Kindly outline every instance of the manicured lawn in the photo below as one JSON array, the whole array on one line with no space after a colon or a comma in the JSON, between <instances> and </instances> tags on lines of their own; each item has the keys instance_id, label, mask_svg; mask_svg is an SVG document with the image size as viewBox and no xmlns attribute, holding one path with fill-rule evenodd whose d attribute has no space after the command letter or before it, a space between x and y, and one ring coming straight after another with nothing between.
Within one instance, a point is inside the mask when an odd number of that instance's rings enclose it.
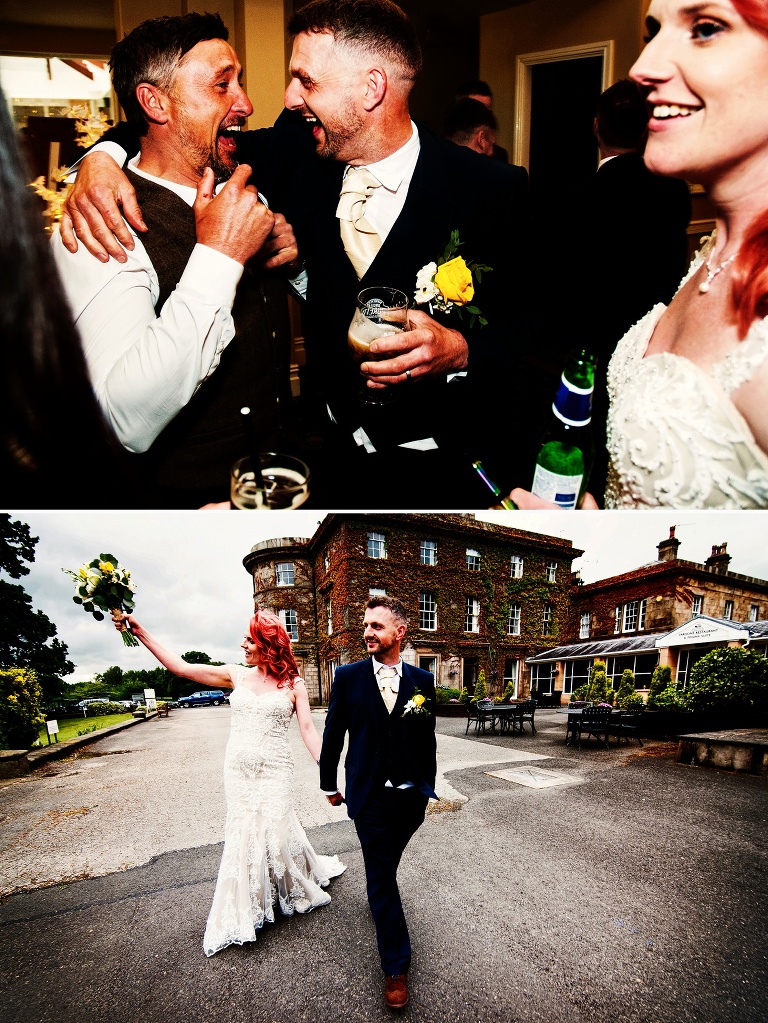
<instances>
[{"instance_id":1,"label":"manicured lawn","mask_svg":"<svg viewBox=\"0 0 768 1023\"><path fill-rule=\"evenodd\" d=\"M132 719L132 712L83 718L59 720L59 727L58 740L61 741L75 737L86 732L91 733L123 722ZM40 732L40 746L48 746L48 740L47 731L44 725Z\"/></svg>"}]
</instances>

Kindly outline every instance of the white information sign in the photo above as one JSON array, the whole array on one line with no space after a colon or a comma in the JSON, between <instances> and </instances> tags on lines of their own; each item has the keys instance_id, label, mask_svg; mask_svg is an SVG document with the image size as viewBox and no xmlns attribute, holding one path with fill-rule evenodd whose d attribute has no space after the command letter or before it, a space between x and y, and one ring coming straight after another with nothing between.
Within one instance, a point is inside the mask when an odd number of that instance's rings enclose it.
<instances>
[{"instance_id":1,"label":"white information sign","mask_svg":"<svg viewBox=\"0 0 768 1023\"><path fill-rule=\"evenodd\" d=\"M57 720L47 720L46 723L47 732L49 736L57 734L59 732L59 728Z\"/></svg>"},{"instance_id":2,"label":"white information sign","mask_svg":"<svg viewBox=\"0 0 768 1023\"><path fill-rule=\"evenodd\" d=\"M156 695L154 689L144 689L144 698L147 710L156 710Z\"/></svg>"}]
</instances>

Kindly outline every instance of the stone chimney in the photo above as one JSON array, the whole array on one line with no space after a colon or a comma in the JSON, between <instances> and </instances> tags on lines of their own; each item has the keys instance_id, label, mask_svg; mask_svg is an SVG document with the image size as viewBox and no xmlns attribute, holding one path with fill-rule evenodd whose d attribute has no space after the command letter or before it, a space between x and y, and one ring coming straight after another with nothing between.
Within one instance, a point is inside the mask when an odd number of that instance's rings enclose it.
<instances>
[{"instance_id":1,"label":"stone chimney","mask_svg":"<svg viewBox=\"0 0 768 1023\"><path fill-rule=\"evenodd\" d=\"M719 545L713 545L711 556L706 559L705 566L710 572L717 574L726 574L731 560L731 556L727 554L727 543Z\"/></svg>"},{"instance_id":2,"label":"stone chimney","mask_svg":"<svg viewBox=\"0 0 768 1023\"><path fill-rule=\"evenodd\" d=\"M657 546L658 553L658 560L668 562L677 560L677 552L681 542L675 538L675 526L670 526L669 538L660 542Z\"/></svg>"}]
</instances>

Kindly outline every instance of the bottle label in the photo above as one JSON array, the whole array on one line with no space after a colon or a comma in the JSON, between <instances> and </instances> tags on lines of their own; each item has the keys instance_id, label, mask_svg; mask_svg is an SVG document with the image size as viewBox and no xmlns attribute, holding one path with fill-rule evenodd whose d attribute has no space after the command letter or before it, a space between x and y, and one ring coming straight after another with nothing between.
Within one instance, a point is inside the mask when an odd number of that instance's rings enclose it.
<instances>
[{"instance_id":1,"label":"bottle label","mask_svg":"<svg viewBox=\"0 0 768 1023\"><path fill-rule=\"evenodd\" d=\"M533 495L556 504L563 510L574 510L576 507L584 475L566 476L554 473L537 463L532 488Z\"/></svg>"},{"instance_id":2,"label":"bottle label","mask_svg":"<svg viewBox=\"0 0 768 1023\"><path fill-rule=\"evenodd\" d=\"M553 413L566 425L577 427L589 424L591 417L591 409L593 388L580 388L566 379L565 374L563 374L552 408Z\"/></svg>"}]
</instances>

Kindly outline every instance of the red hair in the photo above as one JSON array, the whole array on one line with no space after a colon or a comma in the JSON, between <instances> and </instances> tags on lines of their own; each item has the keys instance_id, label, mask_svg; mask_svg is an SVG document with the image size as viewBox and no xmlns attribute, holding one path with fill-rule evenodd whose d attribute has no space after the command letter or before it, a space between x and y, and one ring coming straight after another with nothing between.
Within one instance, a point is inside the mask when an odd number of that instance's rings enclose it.
<instances>
[{"instance_id":1,"label":"red hair","mask_svg":"<svg viewBox=\"0 0 768 1023\"><path fill-rule=\"evenodd\" d=\"M739 338L744 339L753 321L768 315L768 210L757 216L749 227L744 241L735 260L732 275L732 298ZM734 7L747 24L757 31L768 36L768 2L764 0L731 0Z\"/></svg>"},{"instance_id":2,"label":"red hair","mask_svg":"<svg viewBox=\"0 0 768 1023\"><path fill-rule=\"evenodd\" d=\"M285 627L276 615L268 611L258 610L249 622L249 634L256 647L259 665L266 674L276 679L278 688L282 688L287 684L291 689L299 671L291 647L291 642Z\"/></svg>"}]
</instances>

